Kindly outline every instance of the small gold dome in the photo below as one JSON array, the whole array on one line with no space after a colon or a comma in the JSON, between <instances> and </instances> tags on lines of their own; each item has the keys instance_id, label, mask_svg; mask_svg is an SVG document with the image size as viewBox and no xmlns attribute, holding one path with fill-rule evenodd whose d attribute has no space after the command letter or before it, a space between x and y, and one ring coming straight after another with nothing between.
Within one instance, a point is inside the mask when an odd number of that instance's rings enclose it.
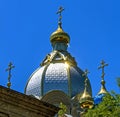
<instances>
[{"instance_id":1,"label":"small gold dome","mask_svg":"<svg viewBox=\"0 0 120 117\"><path fill-rule=\"evenodd\" d=\"M107 91L105 85L105 81L103 79L101 82L101 88L98 94L105 94L109 92Z\"/></svg>"},{"instance_id":2,"label":"small gold dome","mask_svg":"<svg viewBox=\"0 0 120 117\"><path fill-rule=\"evenodd\" d=\"M80 97L80 102L81 108L92 108L94 104L93 100L90 94L85 90L81 98Z\"/></svg>"},{"instance_id":3,"label":"small gold dome","mask_svg":"<svg viewBox=\"0 0 120 117\"><path fill-rule=\"evenodd\" d=\"M50 39L50 40L52 43L57 42L62 42L69 43L70 41L70 36L65 32L63 30L61 26L62 25L58 25L58 29L54 32L51 34Z\"/></svg>"},{"instance_id":4,"label":"small gold dome","mask_svg":"<svg viewBox=\"0 0 120 117\"><path fill-rule=\"evenodd\" d=\"M87 90L87 82L88 78L86 78L85 83L85 88L83 93L79 101L81 106L81 108L92 108L94 104L92 97L88 91Z\"/></svg>"}]
</instances>

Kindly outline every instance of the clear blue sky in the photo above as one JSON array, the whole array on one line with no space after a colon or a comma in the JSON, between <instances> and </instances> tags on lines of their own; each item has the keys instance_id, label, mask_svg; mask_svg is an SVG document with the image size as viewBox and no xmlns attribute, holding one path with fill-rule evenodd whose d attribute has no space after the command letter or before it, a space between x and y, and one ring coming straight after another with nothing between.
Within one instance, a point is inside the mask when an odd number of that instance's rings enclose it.
<instances>
[{"instance_id":1,"label":"clear blue sky","mask_svg":"<svg viewBox=\"0 0 120 117\"><path fill-rule=\"evenodd\" d=\"M0 85L6 86L8 74L5 71L9 62L12 61L16 68L12 70L12 80L11 78L12 85L12 89L22 92L24 92L24 88L29 77L33 71L37 68L44 58L52 49L49 38L52 32L56 30L57 26L57 20L58 18L56 14L58 7L62 5L65 9L63 16L63 27L64 31L68 32L71 38L70 45L68 49L71 55L75 57L79 67L83 70L87 68L90 71L89 78L90 79L93 91L93 95L96 95L100 88L101 72L97 69L100 64L100 62L103 58L109 65L109 66L105 68L106 76L105 76L107 91L114 90L119 93L119 89L116 84L116 77L120 77L120 0L60 0L0 0Z\"/></svg>"}]
</instances>

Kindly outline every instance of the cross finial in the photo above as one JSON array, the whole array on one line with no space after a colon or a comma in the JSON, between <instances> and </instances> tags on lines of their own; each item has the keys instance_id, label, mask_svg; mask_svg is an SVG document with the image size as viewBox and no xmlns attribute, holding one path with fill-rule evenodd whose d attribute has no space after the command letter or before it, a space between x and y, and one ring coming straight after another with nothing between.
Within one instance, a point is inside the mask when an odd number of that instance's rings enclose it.
<instances>
[{"instance_id":1,"label":"cross finial","mask_svg":"<svg viewBox=\"0 0 120 117\"><path fill-rule=\"evenodd\" d=\"M83 78L85 76L86 77L85 80L85 87L87 87L88 74L91 73L87 70L89 69L85 69L84 73L82 74Z\"/></svg>"},{"instance_id":2,"label":"cross finial","mask_svg":"<svg viewBox=\"0 0 120 117\"><path fill-rule=\"evenodd\" d=\"M58 23L61 28L62 20L61 22L62 18L62 13L64 10L65 9L61 6L60 6L57 12L58 15L59 13L59 16Z\"/></svg>"},{"instance_id":3,"label":"cross finial","mask_svg":"<svg viewBox=\"0 0 120 117\"><path fill-rule=\"evenodd\" d=\"M84 73L81 75L84 76L88 77L88 74L91 73L87 70L89 69L85 69Z\"/></svg>"},{"instance_id":4,"label":"cross finial","mask_svg":"<svg viewBox=\"0 0 120 117\"><path fill-rule=\"evenodd\" d=\"M107 65L103 59L101 62L101 66L98 67L98 69L102 69L102 74L101 77L103 81L104 79L105 74L104 69L105 67L109 65L108 64Z\"/></svg>"},{"instance_id":5,"label":"cross finial","mask_svg":"<svg viewBox=\"0 0 120 117\"><path fill-rule=\"evenodd\" d=\"M107 65L108 66L108 64L106 64L104 60L101 61L101 66L98 67L98 69L102 69L102 72L101 79L102 77L101 84L102 85L99 93L98 94L108 93L107 92L107 91L105 87L105 83L104 78L105 74L104 69Z\"/></svg>"},{"instance_id":6,"label":"cross finial","mask_svg":"<svg viewBox=\"0 0 120 117\"><path fill-rule=\"evenodd\" d=\"M10 88L11 86L11 82L10 82L12 75L11 74L11 70L16 66L12 66L14 65L10 62L8 65L8 68L5 70L8 71L8 80L7 87Z\"/></svg>"}]
</instances>

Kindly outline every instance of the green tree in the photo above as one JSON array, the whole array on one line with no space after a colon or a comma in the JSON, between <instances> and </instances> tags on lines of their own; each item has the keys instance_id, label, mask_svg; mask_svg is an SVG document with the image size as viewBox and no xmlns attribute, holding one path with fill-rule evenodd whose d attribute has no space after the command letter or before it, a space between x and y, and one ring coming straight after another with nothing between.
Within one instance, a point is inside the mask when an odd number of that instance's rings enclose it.
<instances>
[{"instance_id":1,"label":"green tree","mask_svg":"<svg viewBox=\"0 0 120 117\"><path fill-rule=\"evenodd\" d=\"M85 117L120 117L120 94L117 94L113 91L111 91L111 93L106 94L103 98L102 102L98 105L93 108L94 109L89 109L87 113L86 112ZM117 80L118 85L120 88L120 78L118 79Z\"/></svg>"},{"instance_id":2,"label":"green tree","mask_svg":"<svg viewBox=\"0 0 120 117\"><path fill-rule=\"evenodd\" d=\"M118 94L116 94L112 92L111 96L110 94L106 94L104 98L103 96L103 101L93 109L89 109L85 116L86 117L120 117L120 95Z\"/></svg>"},{"instance_id":3,"label":"green tree","mask_svg":"<svg viewBox=\"0 0 120 117\"><path fill-rule=\"evenodd\" d=\"M66 117L64 116L67 111L67 109L66 105L65 105L61 102L59 106L59 108L61 108L58 112L59 117Z\"/></svg>"}]
</instances>

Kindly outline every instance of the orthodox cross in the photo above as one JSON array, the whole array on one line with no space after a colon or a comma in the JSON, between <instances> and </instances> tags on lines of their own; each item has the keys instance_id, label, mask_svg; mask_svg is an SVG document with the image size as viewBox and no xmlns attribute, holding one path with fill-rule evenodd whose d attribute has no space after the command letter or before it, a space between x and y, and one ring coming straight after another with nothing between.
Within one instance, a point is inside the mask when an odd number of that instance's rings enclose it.
<instances>
[{"instance_id":1,"label":"orthodox cross","mask_svg":"<svg viewBox=\"0 0 120 117\"><path fill-rule=\"evenodd\" d=\"M11 74L11 70L16 66L12 66L14 65L10 62L8 65L8 68L5 70L8 71L8 82L7 85L9 89L11 86L11 82L10 82L12 75Z\"/></svg>"},{"instance_id":2,"label":"orthodox cross","mask_svg":"<svg viewBox=\"0 0 120 117\"><path fill-rule=\"evenodd\" d=\"M90 73L87 68L82 75L83 76L89 77L88 76L88 74Z\"/></svg>"},{"instance_id":3,"label":"orthodox cross","mask_svg":"<svg viewBox=\"0 0 120 117\"><path fill-rule=\"evenodd\" d=\"M58 9L57 14L59 14L59 20L58 18L59 24L63 23L61 22L62 18L62 13L64 10L64 8L62 6Z\"/></svg>"},{"instance_id":4,"label":"orthodox cross","mask_svg":"<svg viewBox=\"0 0 120 117\"><path fill-rule=\"evenodd\" d=\"M105 63L103 59L101 62L101 66L98 67L98 69L102 69L102 74L101 77L103 81L104 79L105 74L104 69L105 67L109 65Z\"/></svg>"},{"instance_id":5,"label":"orthodox cross","mask_svg":"<svg viewBox=\"0 0 120 117\"><path fill-rule=\"evenodd\" d=\"M90 73L87 68L82 75L84 77L85 76L86 77L85 82L85 86L87 86L88 74Z\"/></svg>"}]
</instances>

